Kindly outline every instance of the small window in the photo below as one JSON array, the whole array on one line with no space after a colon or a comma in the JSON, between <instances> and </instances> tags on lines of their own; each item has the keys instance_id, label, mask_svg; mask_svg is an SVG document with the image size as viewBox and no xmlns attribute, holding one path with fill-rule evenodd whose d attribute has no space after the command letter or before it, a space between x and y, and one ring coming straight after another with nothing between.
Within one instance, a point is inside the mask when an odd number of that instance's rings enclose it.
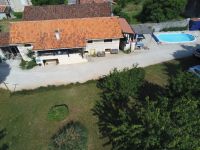
<instances>
[{"instance_id":1,"label":"small window","mask_svg":"<svg viewBox=\"0 0 200 150\"><path fill-rule=\"evenodd\" d=\"M87 43L93 43L93 41L92 40L88 40Z\"/></svg>"},{"instance_id":2,"label":"small window","mask_svg":"<svg viewBox=\"0 0 200 150\"><path fill-rule=\"evenodd\" d=\"M112 42L112 39L105 39L104 42Z\"/></svg>"},{"instance_id":3,"label":"small window","mask_svg":"<svg viewBox=\"0 0 200 150\"><path fill-rule=\"evenodd\" d=\"M25 47L30 47L32 45L30 44L24 44Z\"/></svg>"}]
</instances>

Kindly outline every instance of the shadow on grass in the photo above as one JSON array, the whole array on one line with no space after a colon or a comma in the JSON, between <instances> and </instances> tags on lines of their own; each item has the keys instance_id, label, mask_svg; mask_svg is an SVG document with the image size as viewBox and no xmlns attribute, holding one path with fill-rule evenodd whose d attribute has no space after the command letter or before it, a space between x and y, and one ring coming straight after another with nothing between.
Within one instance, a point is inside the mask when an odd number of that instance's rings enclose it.
<instances>
[{"instance_id":1,"label":"shadow on grass","mask_svg":"<svg viewBox=\"0 0 200 150\"><path fill-rule=\"evenodd\" d=\"M174 58L176 59L176 63L174 63L168 62L164 63L167 75L171 78L171 77L176 76L177 73L181 71L186 71L192 66L198 65L200 64L200 60L199 58L195 58L192 54L197 48L200 48L200 44L197 44L194 46L181 45L181 47L185 50L176 51L178 52L173 53ZM183 57L185 58L179 58L182 57ZM186 57L183 56L188 56Z\"/></svg>"},{"instance_id":2,"label":"shadow on grass","mask_svg":"<svg viewBox=\"0 0 200 150\"><path fill-rule=\"evenodd\" d=\"M7 132L5 128L3 129L1 129L0 132L0 142L7 134ZM8 150L9 148L8 144L4 143L3 145L0 145L0 150Z\"/></svg>"},{"instance_id":3,"label":"shadow on grass","mask_svg":"<svg viewBox=\"0 0 200 150\"><path fill-rule=\"evenodd\" d=\"M164 92L165 88L160 86L157 84L151 83L147 81L146 80L141 88L139 95L139 99L142 101L143 101L147 98L145 97L148 97L152 100L156 100L158 95L160 95Z\"/></svg>"}]
</instances>

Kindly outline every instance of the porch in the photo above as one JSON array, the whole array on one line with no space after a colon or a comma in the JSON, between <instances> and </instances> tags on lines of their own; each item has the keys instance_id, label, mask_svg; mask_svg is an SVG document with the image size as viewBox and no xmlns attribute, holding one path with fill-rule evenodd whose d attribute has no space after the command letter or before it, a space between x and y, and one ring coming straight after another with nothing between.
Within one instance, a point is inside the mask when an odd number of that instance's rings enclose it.
<instances>
[{"instance_id":1,"label":"porch","mask_svg":"<svg viewBox=\"0 0 200 150\"><path fill-rule=\"evenodd\" d=\"M65 49L47 50L37 51L35 52L36 62L39 65L46 66L44 65L55 64L68 64L83 63L88 61L85 56L84 53L84 49L82 48L76 48L74 49Z\"/></svg>"}]
</instances>

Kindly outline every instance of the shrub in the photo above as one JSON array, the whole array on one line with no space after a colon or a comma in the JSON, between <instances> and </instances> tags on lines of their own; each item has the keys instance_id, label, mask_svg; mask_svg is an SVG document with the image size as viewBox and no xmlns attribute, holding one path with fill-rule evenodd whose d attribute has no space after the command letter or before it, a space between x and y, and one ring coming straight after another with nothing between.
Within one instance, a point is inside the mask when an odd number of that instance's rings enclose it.
<instances>
[{"instance_id":1,"label":"shrub","mask_svg":"<svg viewBox=\"0 0 200 150\"><path fill-rule=\"evenodd\" d=\"M22 58L20 65L21 68L24 69L31 69L35 67L36 65L37 67L37 65L34 59L33 59L30 61L24 61Z\"/></svg>"},{"instance_id":2,"label":"shrub","mask_svg":"<svg viewBox=\"0 0 200 150\"><path fill-rule=\"evenodd\" d=\"M87 148L87 130L83 125L78 122L70 122L67 124L56 133L51 139L49 146L49 150L86 150Z\"/></svg>"},{"instance_id":3,"label":"shrub","mask_svg":"<svg viewBox=\"0 0 200 150\"><path fill-rule=\"evenodd\" d=\"M60 105L56 105L50 108L49 112L48 113L48 120L52 120L59 121L65 119L66 117L69 113L68 106L66 104L62 104Z\"/></svg>"},{"instance_id":4,"label":"shrub","mask_svg":"<svg viewBox=\"0 0 200 150\"><path fill-rule=\"evenodd\" d=\"M18 19L22 19L23 13L21 12L15 12L13 13L16 18Z\"/></svg>"},{"instance_id":5,"label":"shrub","mask_svg":"<svg viewBox=\"0 0 200 150\"><path fill-rule=\"evenodd\" d=\"M175 27L165 28L160 31L162 31L166 32L167 31L181 31L188 30L188 26L184 26L186 27Z\"/></svg>"}]
</instances>

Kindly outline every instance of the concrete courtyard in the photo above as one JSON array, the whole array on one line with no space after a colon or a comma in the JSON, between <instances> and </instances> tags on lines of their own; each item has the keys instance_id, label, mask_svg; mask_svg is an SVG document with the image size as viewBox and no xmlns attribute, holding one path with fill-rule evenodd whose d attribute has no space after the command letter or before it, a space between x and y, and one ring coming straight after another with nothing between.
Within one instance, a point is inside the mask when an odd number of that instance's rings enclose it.
<instances>
[{"instance_id":1,"label":"concrete courtyard","mask_svg":"<svg viewBox=\"0 0 200 150\"><path fill-rule=\"evenodd\" d=\"M200 43L199 36L195 42L180 44L167 44L159 45L152 39L150 35L145 35L145 41L144 39L145 46L149 47L149 50L136 50L130 54L125 54L120 51L120 54L114 55L109 54L108 56L100 58L91 58L88 63L81 64L65 65L50 66L40 67L36 67L30 70L22 70L19 66L19 60L10 60L5 63L0 64L0 88L6 88L5 83L11 91L15 91L25 89L33 89L42 86L55 85L59 85L73 83L78 82L82 83L93 79L97 79L102 76L107 74L114 68L122 69L126 67L132 67L135 63L140 67L144 67L155 64L167 61L174 59L186 57L192 55L193 50L200 46L198 43ZM196 31L194 34L198 34Z\"/></svg>"}]
</instances>

